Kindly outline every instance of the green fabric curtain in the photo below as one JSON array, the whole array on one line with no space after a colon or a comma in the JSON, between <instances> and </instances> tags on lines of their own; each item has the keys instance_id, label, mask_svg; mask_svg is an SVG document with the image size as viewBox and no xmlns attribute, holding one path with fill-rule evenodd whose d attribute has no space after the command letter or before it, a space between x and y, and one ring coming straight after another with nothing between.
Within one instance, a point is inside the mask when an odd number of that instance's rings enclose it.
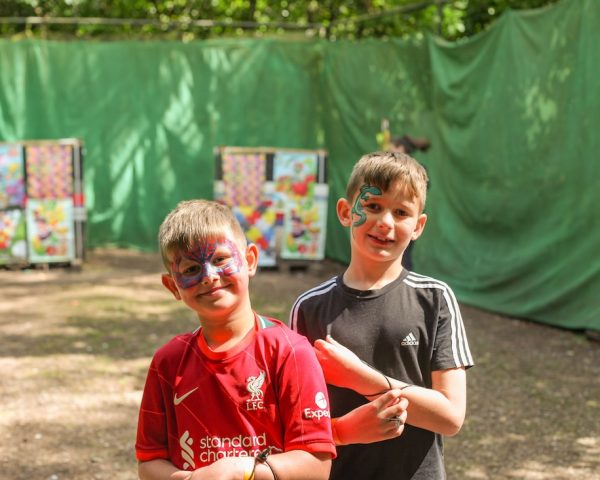
<instances>
[{"instance_id":1,"label":"green fabric curtain","mask_svg":"<svg viewBox=\"0 0 600 480\"><path fill-rule=\"evenodd\" d=\"M427 153L415 155L427 166L431 179L426 233L416 244L413 257L417 271L443 279L453 287L461 301L498 312L573 329L588 328L600 330L600 217L593 207L598 202L600 137L595 131L600 123L600 3L595 0L566 0L548 9L505 14L490 30L465 42L449 44L432 37L418 41L380 40L328 42L318 40L232 39L188 43L164 42L60 42L0 40L0 141L78 137L84 140L88 246L119 245L156 251L156 232L164 216L182 198L211 197L216 145L328 149L330 196L326 256L343 262L349 259L348 237L335 218L335 201L343 194L351 166L364 153L377 149L376 137L382 117L389 118L393 133L429 136L433 146Z\"/></svg>"},{"instance_id":2,"label":"green fabric curtain","mask_svg":"<svg viewBox=\"0 0 600 480\"><path fill-rule=\"evenodd\" d=\"M435 135L431 158L432 185L429 206L431 217L423 238L416 244L415 263L422 271L445 279L456 291L461 301L494 311L537 320L562 327L600 329L600 217L597 206L600 196L600 137L597 133L600 119L600 1L564 1L552 8L521 13L508 12L491 30L464 44L449 45L434 41L429 42L433 86L431 101L434 111Z\"/></svg>"}]
</instances>

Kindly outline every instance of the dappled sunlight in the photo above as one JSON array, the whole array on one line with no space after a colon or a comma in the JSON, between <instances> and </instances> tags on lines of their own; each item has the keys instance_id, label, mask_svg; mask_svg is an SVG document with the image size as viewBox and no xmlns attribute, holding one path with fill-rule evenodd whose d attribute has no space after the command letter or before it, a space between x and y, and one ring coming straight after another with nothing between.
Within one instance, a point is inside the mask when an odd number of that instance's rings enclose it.
<instances>
[{"instance_id":1,"label":"dappled sunlight","mask_svg":"<svg viewBox=\"0 0 600 480\"><path fill-rule=\"evenodd\" d=\"M133 447L141 394L152 353L175 335L198 327L198 319L179 302L175 301L160 283L160 264L155 256L104 252L80 273L53 268L48 272L0 272L0 318L0 397L2 401L0 436L4 456L12 460L3 474L12 480L48 479L55 475L60 480L88 480L91 471L98 480L130 480L135 477L136 466ZM445 440L448 479L485 480L597 480L600 469L600 385L592 380L600 377L600 347L575 333L490 314L463 305L463 316L476 366L468 372L468 408L465 424L457 436ZM252 303L259 313L286 320L290 306L298 294L344 270L341 264L321 262L318 268L296 272L262 270L251 280ZM149 271L141 267L151 264L156 266Z\"/></svg>"}]
</instances>

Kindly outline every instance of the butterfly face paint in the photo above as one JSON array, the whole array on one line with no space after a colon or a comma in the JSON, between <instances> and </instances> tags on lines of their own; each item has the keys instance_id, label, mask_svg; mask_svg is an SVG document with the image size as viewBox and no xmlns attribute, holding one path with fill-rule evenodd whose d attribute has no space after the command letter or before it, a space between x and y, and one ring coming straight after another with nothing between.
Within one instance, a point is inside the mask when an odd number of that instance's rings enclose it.
<instances>
[{"instance_id":1,"label":"butterfly face paint","mask_svg":"<svg viewBox=\"0 0 600 480\"><path fill-rule=\"evenodd\" d=\"M192 249L177 256L173 261L171 265L171 269L173 277L177 285L184 290L195 286L202 282L203 278L219 275L230 276L239 272L243 266L241 255L235 243L229 240L225 240L222 242L209 242L198 244Z\"/></svg>"},{"instance_id":2,"label":"butterfly face paint","mask_svg":"<svg viewBox=\"0 0 600 480\"><path fill-rule=\"evenodd\" d=\"M360 190L359 194L356 199L352 209L352 214L358 217L352 224L355 228L361 225L366 221L367 217L364 211L364 205L370 200L371 196L376 195L382 195L381 189L375 186L367 185L363 185Z\"/></svg>"}]
</instances>

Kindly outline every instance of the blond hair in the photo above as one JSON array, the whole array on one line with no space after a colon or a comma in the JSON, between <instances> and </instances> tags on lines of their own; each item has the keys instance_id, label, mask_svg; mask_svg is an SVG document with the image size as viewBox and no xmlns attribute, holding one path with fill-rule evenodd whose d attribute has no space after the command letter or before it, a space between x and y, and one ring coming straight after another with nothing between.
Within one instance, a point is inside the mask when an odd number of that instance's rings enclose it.
<instances>
[{"instance_id":1,"label":"blond hair","mask_svg":"<svg viewBox=\"0 0 600 480\"><path fill-rule=\"evenodd\" d=\"M388 190L393 183L399 182L400 188L419 201L421 212L424 208L426 200L428 177L426 170L420 163L405 153L397 152L385 152L381 151L367 154L361 157L359 161L354 166L346 188L346 197L350 202L359 191L362 185L370 185L378 187L384 191Z\"/></svg>"},{"instance_id":2,"label":"blond hair","mask_svg":"<svg viewBox=\"0 0 600 480\"><path fill-rule=\"evenodd\" d=\"M189 200L180 202L167 216L160 226L158 237L160 252L165 265L169 270L170 264L169 254L189 250L197 243L221 238L233 232L235 242L242 245L246 243L244 233L238 221L230 208L217 202L199 199L197 200Z\"/></svg>"}]
</instances>

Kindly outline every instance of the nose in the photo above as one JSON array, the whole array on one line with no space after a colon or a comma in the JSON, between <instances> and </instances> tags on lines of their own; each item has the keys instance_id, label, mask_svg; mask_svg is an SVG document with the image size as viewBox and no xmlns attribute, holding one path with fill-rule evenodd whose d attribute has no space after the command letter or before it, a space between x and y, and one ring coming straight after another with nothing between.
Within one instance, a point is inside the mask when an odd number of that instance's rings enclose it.
<instances>
[{"instance_id":1,"label":"nose","mask_svg":"<svg viewBox=\"0 0 600 480\"><path fill-rule=\"evenodd\" d=\"M394 223L394 219L392 213L389 211L384 211L380 216L377 222L377 226L381 229L384 230L389 230L393 228Z\"/></svg>"},{"instance_id":2,"label":"nose","mask_svg":"<svg viewBox=\"0 0 600 480\"><path fill-rule=\"evenodd\" d=\"M208 285L212 283L219 278L219 273L218 269L214 267L214 266L207 262L204 266L202 274L201 283L203 285Z\"/></svg>"}]
</instances>

